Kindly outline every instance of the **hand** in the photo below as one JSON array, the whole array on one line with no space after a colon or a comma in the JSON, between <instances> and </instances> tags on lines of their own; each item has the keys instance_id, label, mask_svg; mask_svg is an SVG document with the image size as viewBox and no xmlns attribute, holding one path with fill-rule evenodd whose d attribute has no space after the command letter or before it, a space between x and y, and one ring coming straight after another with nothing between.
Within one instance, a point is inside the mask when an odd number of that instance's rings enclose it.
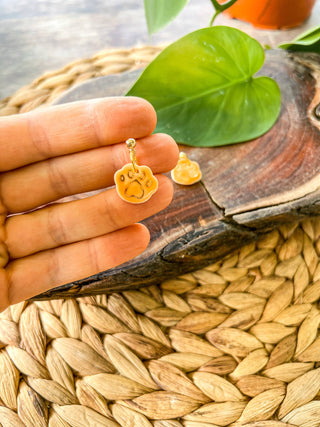
<instances>
[{"instance_id":1,"label":"hand","mask_svg":"<svg viewBox=\"0 0 320 427\"><path fill-rule=\"evenodd\" d=\"M147 247L149 240L149 233L146 227L136 223L165 208L171 202L173 191L170 180L161 175L157 177L160 189L144 204L132 205L122 201L114 187L84 199L48 204L67 196L112 186L114 173L130 160L128 150L123 142L130 137L137 139L136 153L139 164L148 166L156 173L166 172L174 167L178 159L178 147L168 135L152 134L156 123L156 115L151 105L142 99L129 97L103 99L69 104L36 111L22 115L0 118L0 311L13 304L60 285L81 279L116 266L135 257Z\"/></svg>"}]
</instances>

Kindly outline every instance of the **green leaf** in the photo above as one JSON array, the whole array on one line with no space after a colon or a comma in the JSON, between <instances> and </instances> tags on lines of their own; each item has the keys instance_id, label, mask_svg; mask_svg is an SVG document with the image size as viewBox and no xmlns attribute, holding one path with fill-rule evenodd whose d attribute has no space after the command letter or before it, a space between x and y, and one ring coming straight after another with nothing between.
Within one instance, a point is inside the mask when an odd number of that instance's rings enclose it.
<instances>
[{"instance_id":1,"label":"green leaf","mask_svg":"<svg viewBox=\"0 0 320 427\"><path fill-rule=\"evenodd\" d=\"M320 25L319 25L303 33L292 41L283 43L278 46L278 47L289 50L294 51L302 51L315 52L320 54Z\"/></svg>"},{"instance_id":2,"label":"green leaf","mask_svg":"<svg viewBox=\"0 0 320 427\"><path fill-rule=\"evenodd\" d=\"M163 28L176 17L185 6L189 0L144 0L145 12L149 34L152 34Z\"/></svg>"},{"instance_id":3,"label":"green leaf","mask_svg":"<svg viewBox=\"0 0 320 427\"><path fill-rule=\"evenodd\" d=\"M264 63L264 50L258 42L239 30L222 26L217 26L199 30L189 34L166 48L145 70L141 76L126 95L144 97L155 107L158 117L157 132L169 133L176 141L193 146L215 146L236 143L255 138L269 130L276 120L280 110L281 97L279 87L275 81L267 77L252 78Z\"/></svg>"}]
</instances>

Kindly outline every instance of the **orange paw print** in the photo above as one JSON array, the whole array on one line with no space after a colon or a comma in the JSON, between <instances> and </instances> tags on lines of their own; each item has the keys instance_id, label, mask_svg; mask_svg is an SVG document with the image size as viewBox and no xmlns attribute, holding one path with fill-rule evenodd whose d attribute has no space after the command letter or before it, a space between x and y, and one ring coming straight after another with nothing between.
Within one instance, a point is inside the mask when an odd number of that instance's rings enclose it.
<instances>
[{"instance_id":1,"label":"orange paw print","mask_svg":"<svg viewBox=\"0 0 320 427\"><path fill-rule=\"evenodd\" d=\"M131 164L127 164L116 172L114 177L117 191L120 198L127 202L136 204L145 202L158 190L158 180L154 177L150 168L146 166L137 166L136 172Z\"/></svg>"},{"instance_id":2,"label":"orange paw print","mask_svg":"<svg viewBox=\"0 0 320 427\"><path fill-rule=\"evenodd\" d=\"M185 185L191 185L201 180L202 174L198 163L194 161L189 160L185 153L181 152L180 151L179 160L175 168L171 172L171 176L174 182L178 184Z\"/></svg>"}]
</instances>

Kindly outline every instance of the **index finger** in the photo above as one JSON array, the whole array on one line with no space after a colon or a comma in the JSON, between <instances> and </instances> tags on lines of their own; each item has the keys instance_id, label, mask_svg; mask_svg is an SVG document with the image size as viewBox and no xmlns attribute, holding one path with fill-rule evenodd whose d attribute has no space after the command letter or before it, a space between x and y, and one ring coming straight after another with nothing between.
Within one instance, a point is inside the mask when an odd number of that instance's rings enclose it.
<instances>
[{"instance_id":1,"label":"index finger","mask_svg":"<svg viewBox=\"0 0 320 427\"><path fill-rule=\"evenodd\" d=\"M57 106L20 115L0 118L0 171L6 171L50 158L86 150L102 146L118 143L131 137L140 138L151 134L156 126L156 114L151 104L141 98L129 97L120 97L116 98L105 98L78 102Z\"/></svg>"}]
</instances>

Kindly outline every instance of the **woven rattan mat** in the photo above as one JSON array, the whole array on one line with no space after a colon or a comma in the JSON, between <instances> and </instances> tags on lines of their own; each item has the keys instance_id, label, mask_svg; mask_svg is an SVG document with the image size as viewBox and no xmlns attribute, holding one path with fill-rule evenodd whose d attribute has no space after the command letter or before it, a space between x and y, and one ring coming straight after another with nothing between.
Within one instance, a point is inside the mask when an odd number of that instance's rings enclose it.
<instances>
[{"instance_id":1,"label":"woven rattan mat","mask_svg":"<svg viewBox=\"0 0 320 427\"><path fill-rule=\"evenodd\" d=\"M206 427L240 425L267 427L296 426L315 427L320 425L320 314L318 301L320 296L320 219L307 219L301 223L285 225L209 267L149 288L109 295L17 304L0 315L0 425L5 426L55 426ZM129 50L105 51L90 59L74 63L57 72L46 74L1 103L1 115L27 111L51 100L74 83L99 75L128 70L147 64L160 48L148 48Z\"/></svg>"},{"instance_id":2,"label":"woven rattan mat","mask_svg":"<svg viewBox=\"0 0 320 427\"><path fill-rule=\"evenodd\" d=\"M46 73L34 81L29 85L22 88L12 96L0 101L0 115L8 115L26 112L34 109L44 104L49 104L64 92L72 86L93 78L132 70L146 66L157 54L161 51L162 47L150 46L144 46L131 49L119 49L105 50L98 53L91 58L82 59L71 63L59 70Z\"/></svg>"}]
</instances>

